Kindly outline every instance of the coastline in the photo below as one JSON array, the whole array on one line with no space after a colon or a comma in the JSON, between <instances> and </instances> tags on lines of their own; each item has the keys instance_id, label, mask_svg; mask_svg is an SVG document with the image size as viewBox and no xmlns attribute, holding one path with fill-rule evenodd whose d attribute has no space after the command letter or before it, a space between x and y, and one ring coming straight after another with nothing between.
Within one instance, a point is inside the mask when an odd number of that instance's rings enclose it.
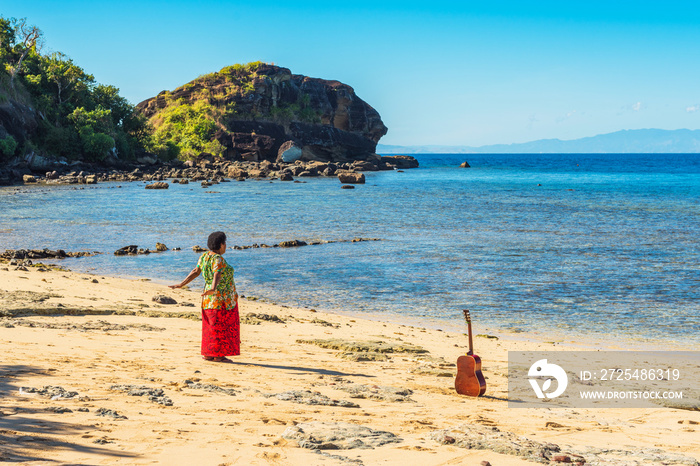
<instances>
[{"instance_id":1,"label":"coastline","mask_svg":"<svg viewBox=\"0 0 700 466\"><path fill-rule=\"evenodd\" d=\"M630 464L631 460L652 464L698 464L700 448L696 441L700 412L675 409L508 409L507 351L563 350L565 346L517 339L475 337L475 351L482 357L488 395L477 399L458 396L453 389L454 360L467 350L463 333L314 311L242 299L242 354L231 364L206 363L199 356L198 293L194 290L170 290L158 283L54 270L1 270L2 311L26 311L29 315L1 319L0 336L10 350L1 368L3 444L0 454L3 460L41 461L46 459L87 465L106 460L112 464L185 464L196 459L200 464L377 464L473 464L516 465L533 464L525 450L513 447L513 435L540 444L558 444L563 454L582 455L588 464ZM298 430L320 422L327 426L362 426L393 435L386 444L351 449L317 450L300 447ZM385 360L363 360L308 342L330 339L342 342L379 340L386 344L421 346L428 354L390 353ZM143 386L163 392L173 403L169 406L121 391L119 385ZM445 434L495 435L485 449L463 449L459 436L453 444ZM19 387L38 389L48 385L79 393L74 399L52 399ZM160 305L150 300L157 293L176 298L178 305ZM302 404L305 391L316 393L315 404ZM328 406L317 403L325 398L346 403ZM491 332L477 327L474 334ZM109 417L111 412L129 419Z\"/></svg>"}]
</instances>

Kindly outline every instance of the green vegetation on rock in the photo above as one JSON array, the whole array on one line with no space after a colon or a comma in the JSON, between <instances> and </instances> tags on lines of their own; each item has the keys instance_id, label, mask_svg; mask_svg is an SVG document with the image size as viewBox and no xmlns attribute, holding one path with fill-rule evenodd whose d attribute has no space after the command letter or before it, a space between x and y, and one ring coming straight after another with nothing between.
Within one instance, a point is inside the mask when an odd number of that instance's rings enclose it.
<instances>
[{"instance_id":1,"label":"green vegetation on rock","mask_svg":"<svg viewBox=\"0 0 700 466\"><path fill-rule=\"evenodd\" d=\"M220 112L205 101L200 100L190 104L181 99L159 113L154 124L153 142L152 149L166 158L173 158L177 157L188 159L195 157L202 152L206 152L220 156L225 148L213 137L216 130Z\"/></svg>"},{"instance_id":2,"label":"green vegetation on rock","mask_svg":"<svg viewBox=\"0 0 700 466\"><path fill-rule=\"evenodd\" d=\"M34 113L36 124L34 128L10 128L0 127L0 157L6 159L14 155L22 155L31 151L50 156L62 156L69 160L104 161L109 157L131 160L138 151L151 142L145 119L135 112L133 106L119 94L119 90L115 86L97 84L93 75L87 73L67 56L60 52L45 54L41 52L44 41L42 32L35 26L30 26L26 19L5 18L0 16L0 104L14 104Z\"/></svg>"}]
</instances>

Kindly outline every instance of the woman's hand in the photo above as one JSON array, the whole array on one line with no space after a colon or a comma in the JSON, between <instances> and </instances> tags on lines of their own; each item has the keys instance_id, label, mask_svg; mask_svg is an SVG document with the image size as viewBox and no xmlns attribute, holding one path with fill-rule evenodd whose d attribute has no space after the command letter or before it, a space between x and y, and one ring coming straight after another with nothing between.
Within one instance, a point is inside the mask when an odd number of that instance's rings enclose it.
<instances>
[{"instance_id":1,"label":"woman's hand","mask_svg":"<svg viewBox=\"0 0 700 466\"><path fill-rule=\"evenodd\" d=\"M181 284L177 284L175 285L169 285L168 287L172 289L182 288L184 286Z\"/></svg>"}]
</instances>

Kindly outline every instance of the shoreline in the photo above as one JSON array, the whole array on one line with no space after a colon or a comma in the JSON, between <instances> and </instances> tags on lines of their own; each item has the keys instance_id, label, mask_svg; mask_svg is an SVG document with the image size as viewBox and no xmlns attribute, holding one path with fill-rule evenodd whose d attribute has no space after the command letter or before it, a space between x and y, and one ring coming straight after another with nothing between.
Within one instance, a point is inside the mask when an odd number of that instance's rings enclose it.
<instances>
[{"instance_id":1,"label":"shoreline","mask_svg":"<svg viewBox=\"0 0 700 466\"><path fill-rule=\"evenodd\" d=\"M495 336L500 339L516 342L530 342L572 349L597 350L618 350L623 351L646 350L652 348L656 351L673 351L686 350L691 342L684 342L647 339L643 337L633 338L627 335L603 334L587 335L583 337L577 335L575 342L569 338L565 329L548 330L548 336L543 335L540 330L520 331L512 331L494 326L479 326L477 318L479 312L472 312L475 335L483 334ZM455 317L455 322L427 317L414 318L396 313L383 313L373 312L367 313L346 311L335 309L329 309L316 306L323 313L367 320L382 323L388 323L448 332L466 334L466 326L460 315ZM74 272L70 269L64 269L68 272L93 276L99 276L136 281L147 282L164 287L173 283L169 280L144 276L135 276L94 272ZM260 296L253 299L262 303L288 308L311 309L315 308L294 304L280 304L264 296ZM61 267L60 259L48 259L45 264ZM7 265L0 262L0 267ZM84 254L83 252L69 254Z\"/></svg>"},{"instance_id":2,"label":"shoreline","mask_svg":"<svg viewBox=\"0 0 700 466\"><path fill-rule=\"evenodd\" d=\"M0 368L0 409L4 432L0 455L3 460L47 460L88 465L107 460L112 464L186 464L194 460L204 464L463 464L532 465L532 452L524 444L550 455L562 455L574 460L582 456L587 464L624 465L633 459L648 464L700 464L700 447L696 441L700 412L668 408L600 409L514 409L508 407L507 369L508 351L564 350L563 346L505 339L476 338L475 349L481 357L488 386L485 398L461 397L454 392L454 361L467 350L464 334L245 300L241 300L242 352L231 364L209 363L200 358L199 292L192 290L169 290L159 283L56 270L0 270L3 317L0 321L0 337L11 350ZM362 341L381 341L383 345L425 349L423 355L398 351L367 359L369 354L331 348L323 342L351 346ZM321 437L323 428L343 429L349 440L334 440L336 451L309 447L304 431ZM364 448L349 448L356 429L372 429L376 437L360 437ZM177 305L161 305L150 300L157 293L175 298ZM490 439L476 449L464 447L467 436ZM150 397L129 395L134 386L151 393ZM70 399L55 395L57 388L78 394ZM13 310L31 310L28 316L6 317ZM53 399L40 391L52 386ZM546 450L552 443L561 451Z\"/></svg>"}]
</instances>

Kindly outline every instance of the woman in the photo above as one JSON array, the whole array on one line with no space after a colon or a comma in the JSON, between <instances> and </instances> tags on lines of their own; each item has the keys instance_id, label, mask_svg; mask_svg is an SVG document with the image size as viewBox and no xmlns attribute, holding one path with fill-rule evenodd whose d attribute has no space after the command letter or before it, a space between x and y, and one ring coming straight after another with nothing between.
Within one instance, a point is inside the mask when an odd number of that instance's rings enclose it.
<instances>
[{"instance_id":1,"label":"woman","mask_svg":"<svg viewBox=\"0 0 700 466\"><path fill-rule=\"evenodd\" d=\"M181 288L202 274L205 281L204 291L202 295L202 333L201 354L205 360L217 362L232 362L225 356L240 355L240 325L238 307L238 295L236 291L233 274L234 270L222 257L226 250L226 235L222 232L214 232L209 236L207 245L209 250L201 255L196 266L180 284L169 286L173 289Z\"/></svg>"}]
</instances>

